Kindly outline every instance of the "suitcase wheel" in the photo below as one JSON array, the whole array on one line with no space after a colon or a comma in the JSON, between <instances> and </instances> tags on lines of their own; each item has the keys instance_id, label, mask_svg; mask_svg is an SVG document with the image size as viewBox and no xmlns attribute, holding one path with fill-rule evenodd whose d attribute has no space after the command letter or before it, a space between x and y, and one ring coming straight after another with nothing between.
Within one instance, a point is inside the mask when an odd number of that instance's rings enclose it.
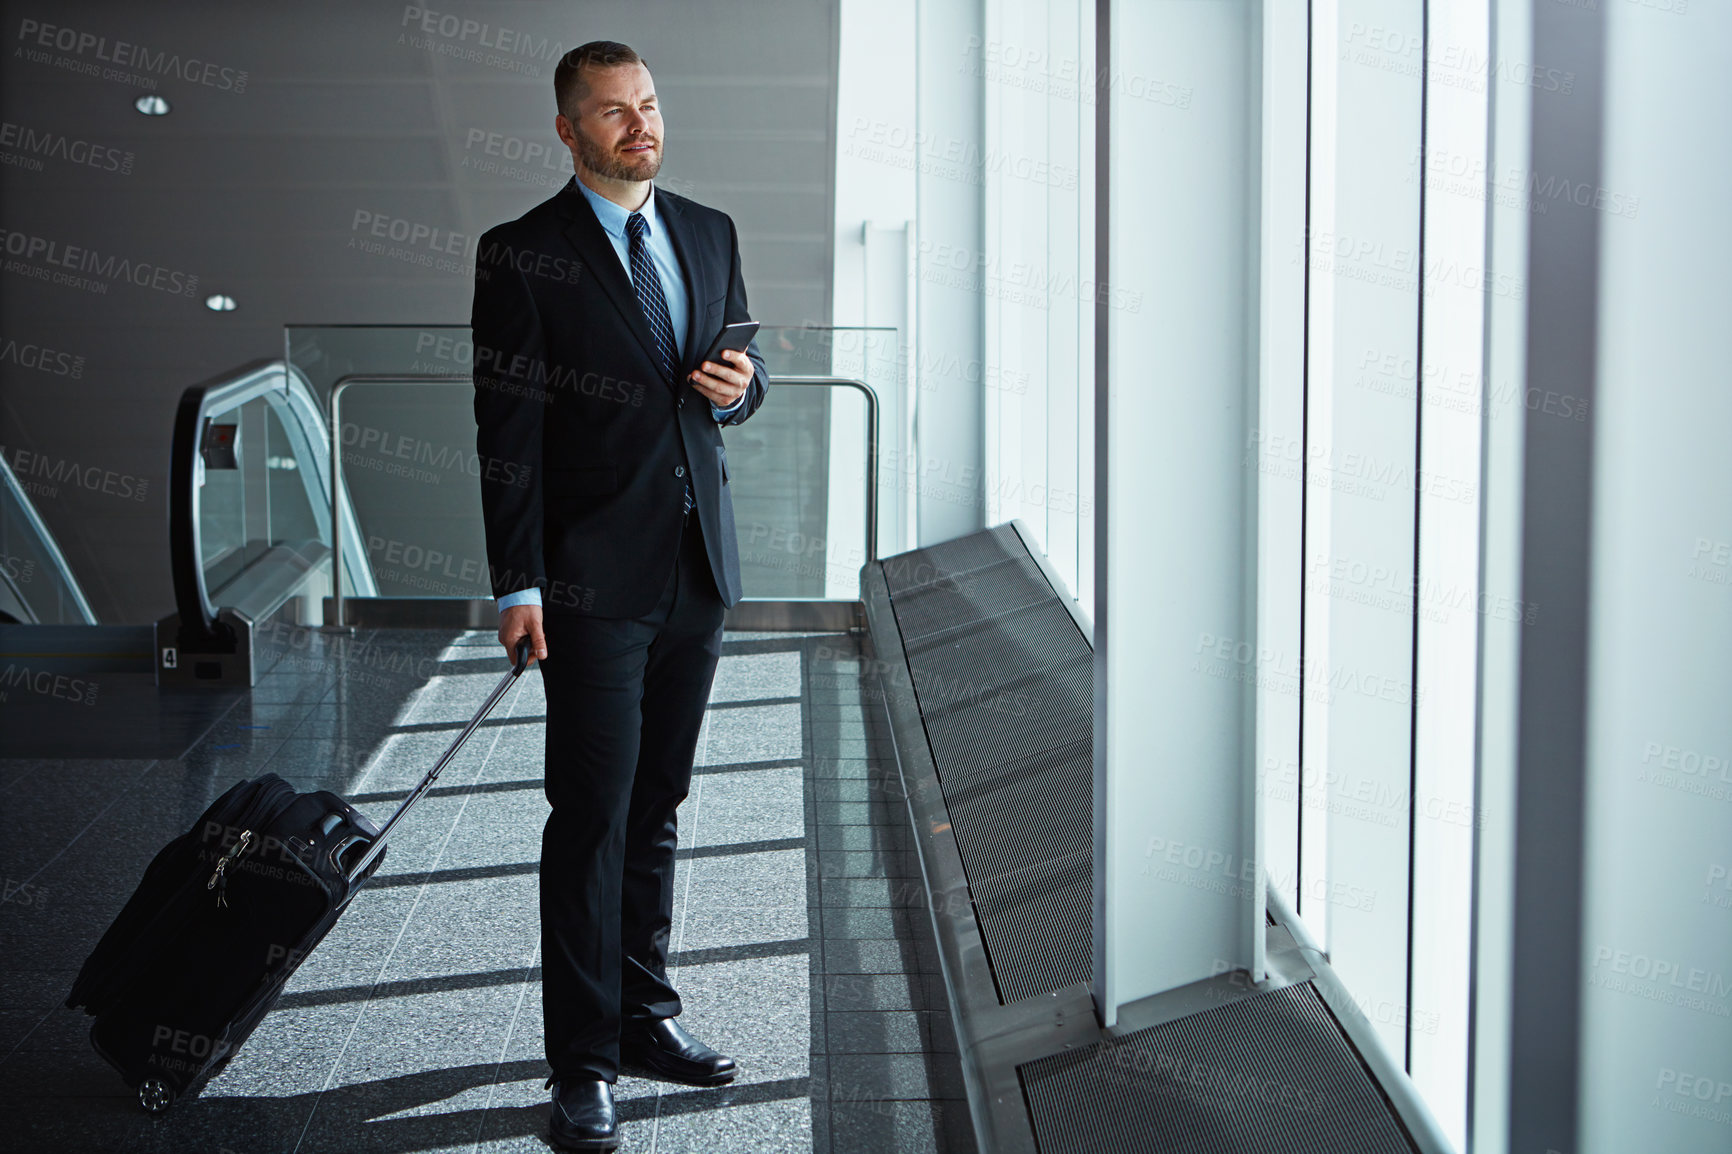
<instances>
[{"instance_id":1,"label":"suitcase wheel","mask_svg":"<svg viewBox=\"0 0 1732 1154\"><path fill-rule=\"evenodd\" d=\"M160 1079L148 1079L139 1086L138 1099L142 1108L151 1115L160 1115L169 1109L174 1100L174 1093L167 1083Z\"/></svg>"}]
</instances>

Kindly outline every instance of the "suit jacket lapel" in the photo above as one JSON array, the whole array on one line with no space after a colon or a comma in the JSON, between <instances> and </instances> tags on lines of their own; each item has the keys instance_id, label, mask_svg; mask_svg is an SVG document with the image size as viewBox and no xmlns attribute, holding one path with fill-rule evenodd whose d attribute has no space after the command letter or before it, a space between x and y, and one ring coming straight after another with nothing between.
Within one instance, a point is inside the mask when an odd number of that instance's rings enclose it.
<instances>
[{"instance_id":1,"label":"suit jacket lapel","mask_svg":"<svg viewBox=\"0 0 1732 1154\"><path fill-rule=\"evenodd\" d=\"M574 176L561 192L567 222L563 231L643 348L651 365L657 364L657 354L650 328L636 297L635 290L610 239L583 195L577 188Z\"/></svg>"},{"instance_id":2,"label":"suit jacket lapel","mask_svg":"<svg viewBox=\"0 0 1732 1154\"><path fill-rule=\"evenodd\" d=\"M698 244L692 225L677 202L667 195L657 192L657 217L667 231L685 277L688 303L685 349L678 377L682 383L699 362L706 350L710 334L700 334L706 295L704 288L705 268L702 255L702 246Z\"/></svg>"}]
</instances>

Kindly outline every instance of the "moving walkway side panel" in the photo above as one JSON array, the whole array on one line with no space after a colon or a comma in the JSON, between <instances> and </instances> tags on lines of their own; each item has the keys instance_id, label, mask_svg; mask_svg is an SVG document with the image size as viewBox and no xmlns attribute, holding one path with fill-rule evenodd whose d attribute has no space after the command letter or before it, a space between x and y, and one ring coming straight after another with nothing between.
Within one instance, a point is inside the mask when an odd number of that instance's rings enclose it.
<instances>
[{"instance_id":1,"label":"moving walkway side panel","mask_svg":"<svg viewBox=\"0 0 1732 1154\"><path fill-rule=\"evenodd\" d=\"M251 635L265 623L289 620L296 615L290 600L306 599L318 576L327 572L333 530L328 425L304 375L283 361L260 359L185 389L176 410L169 481L170 557L177 612L159 621L155 666L160 684L249 686L275 659L271 646L258 646ZM202 502L207 469L232 470L238 466L237 442L217 437L225 417L241 413L248 404L261 404L276 419L308 501L299 534L285 530L274 520L255 526L250 510L229 553L236 564L221 572L206 556ZM344 557L353 562L365 556L350 517L338 537ZM371 593L370 570L359 567L354 578L358 589ZM336 505L346 506L346 495L340 493Z\"/></svg>"},{"instance_id":2,"label":"moving walkway side panel","mask_svg":"<svg viewBox=\"0 0 1732 1154\"><path fill-rule=\"evenodd\" d=\"M1013 523L874 563L862 569L862 593L883 697L907 796L978 1141L983 1151L1033 1152L1037 1147L1015 1065L1096 1038L1097 1028L1089 987L1092 820L1089 720L1092 694L1086 623L1074 619Z\"/></svg>"},{"instance_id":3,"label":"moving walkway side panel","mask_svg":"<svg viewBox=\"0 0 1732 1154\"><path fill-rule=\"evenodd\" d=\"M976 1136L983 1153L1286 1150L1441 1154L1450 1149L1409 1082L1384 1052L1329 965L1273 894L1263 923L1268 972L1255 981L1243 970L1214 976L1128 1004L1112 1030L1101 1027L1090 984L1093 919L1092 624L1071 599L1024 525L1014 522L863 566L862 595L873 659L908 805Z\"/></svg>"}]
</instances>

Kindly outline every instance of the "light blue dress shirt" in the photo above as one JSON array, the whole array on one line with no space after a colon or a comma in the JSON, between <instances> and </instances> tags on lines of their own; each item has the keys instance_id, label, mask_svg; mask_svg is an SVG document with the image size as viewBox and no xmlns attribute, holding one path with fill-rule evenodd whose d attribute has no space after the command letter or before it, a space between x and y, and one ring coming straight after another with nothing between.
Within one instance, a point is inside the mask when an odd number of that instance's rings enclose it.
<instances>
[{"instance_id":1,"label":"light blue dress shirt","mask_svg":"<svg viewBox=\"0 0 1732 1154\"><path fill-rule=\"evenodd\" d=\"M686 355L686 330L690 305L687 287L670 237L662 226L656 211L654 183L644 203L637 211L645 218L648 253L660 280L681 359ZM631 211L601 195L579 180L575 182L590 204L622 263L629 282L631 276L629 237L626 228ZM497 611L521 604L542 604L539 588L530 588L496 599ZM743 404L745 393L731 405L723 408L711 403L712 416L719 422Z\"/></svg>"}]
</instances>

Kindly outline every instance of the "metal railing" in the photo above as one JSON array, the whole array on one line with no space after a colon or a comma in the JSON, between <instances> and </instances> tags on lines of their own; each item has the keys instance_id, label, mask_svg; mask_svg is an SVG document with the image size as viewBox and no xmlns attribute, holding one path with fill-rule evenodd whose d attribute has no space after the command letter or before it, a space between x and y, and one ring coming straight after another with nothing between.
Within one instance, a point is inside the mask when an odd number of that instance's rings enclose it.
<instances>
[{"instance_id":1,"label":"metal railing","mask_svg":"<svg viewBox=\"0 0 1732 1154\"><path fill-rule=\"evenodd\" d=\"M343 505L350 506L350 518L354 516L342 473L341 430L341 398L351 387L372 385L387 386L472 385L471 375L437 374L352 373L338 378L331 387L328 421L330 440L328 455L331 522L334 528L350 528L359 536L359 526L345 526ZM871 385L858 379L826 376L779 376L771 379L772 387L810 387L855 389L862 395L866 410L865 561L876 560L878 540L878 491L880 400ZM355 627L347 623L343 590L344 560L340 554L333 557L332 592L324 629L334 632L351 632ZM430 598L417 600L458 600Z\"/></svg>"}]
</instances>

